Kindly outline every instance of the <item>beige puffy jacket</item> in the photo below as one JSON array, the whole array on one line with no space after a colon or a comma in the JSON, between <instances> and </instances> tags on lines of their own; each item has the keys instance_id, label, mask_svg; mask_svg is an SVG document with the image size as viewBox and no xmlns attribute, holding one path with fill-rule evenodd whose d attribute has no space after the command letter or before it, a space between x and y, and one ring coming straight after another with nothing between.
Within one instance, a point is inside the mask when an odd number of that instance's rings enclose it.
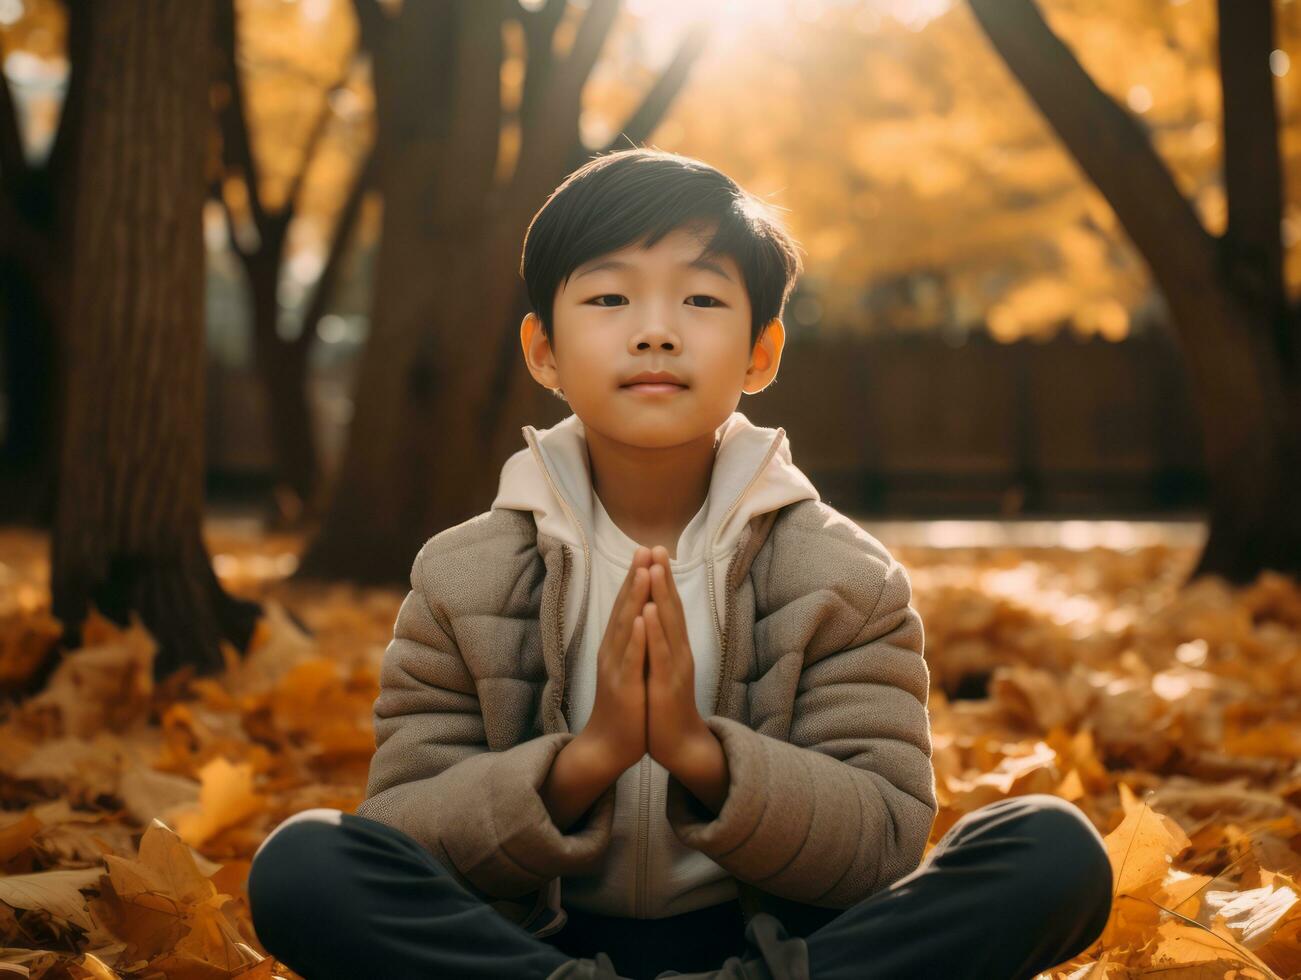
<instances>
[{"instance_id":1,"label":"beige puffy jacket","mask_svg":"<svg viewBox=\"0 0 1301 980\"><path fill-rule=\"evenodd\" d=\"M908 573L874 536L821 500L806 499L752 516L742 531L724 578L724 623L715 712L705 719L726 753L730 782L722 811L714 817L676 779L669 779L666 814L676 836L734 874L745 915L768 910L779 917L794 903L842 910L896 881L919 865L937 808L931 750L922 623L912 605ZM615 816L613 784L566 834L553 823L539 793L557 753L574 737L566 722L564 610L575 562L574 547L542 531L528 512L498 507L433 536L419 551L382 668L374 715L376 743L364 801L356 812L398 828L420 843L469 890L538 937L563 926L562 878L599 870Z\"/></svg>"}]
</instances>

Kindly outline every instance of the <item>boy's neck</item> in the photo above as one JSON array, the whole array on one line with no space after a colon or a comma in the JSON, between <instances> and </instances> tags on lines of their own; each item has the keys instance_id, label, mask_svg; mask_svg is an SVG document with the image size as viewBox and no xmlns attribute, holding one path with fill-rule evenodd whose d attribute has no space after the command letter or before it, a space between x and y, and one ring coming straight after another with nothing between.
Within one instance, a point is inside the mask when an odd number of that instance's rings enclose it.
<instances>
[{"instance_id":1,"label":"boy's neck","mask_svg":"<svg viewBox=\"0 0 1301 980\"><path fill-rule=\"evenodd\" d=\"M650 449L614 442L588 429L587 449L591 470L593 488L614 524L637 543L649 547L664 545L671 559L676 559L676 546L682 532L699 511L708 496L714 466L717 444L715 432L674 447Z\"/></svg>"}]
</instances>

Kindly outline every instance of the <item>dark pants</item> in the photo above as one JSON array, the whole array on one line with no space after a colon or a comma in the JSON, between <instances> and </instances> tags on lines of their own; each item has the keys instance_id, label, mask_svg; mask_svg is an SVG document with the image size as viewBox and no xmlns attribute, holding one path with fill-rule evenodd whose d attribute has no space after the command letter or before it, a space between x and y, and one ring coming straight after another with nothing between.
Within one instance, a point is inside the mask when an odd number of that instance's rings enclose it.
<instances>
[{"instance_id":1,"label":"dark pants","mask_svg":"<svg viewBox=\"0 0 1301 980\"><path fill-rule=\"evenodd\" d=\"M255 856L247 882L253 922L264 948L308 980L336 977L440 978L544 978L568 959L608 954L620 976L640 980L670 969L686 973L720 968L727 956L760 959L752 943L748 952L743 919L735 902L661 920L595 916L567 907L571 919L560 932L539 940L474 897L417 842L388 826L353 814L321 810L334 820L303 819L279 827ZM778 917L790 936L805 936L812 980L870 980L874 978L1029 978L1086 950L1100 935L1110 915L1113 877L1102 837L1079 809L1054 795L1034 794L997 801L959 818L915 871L843 911L799 906L805 913Z\"/></svg>"}]
</instances>

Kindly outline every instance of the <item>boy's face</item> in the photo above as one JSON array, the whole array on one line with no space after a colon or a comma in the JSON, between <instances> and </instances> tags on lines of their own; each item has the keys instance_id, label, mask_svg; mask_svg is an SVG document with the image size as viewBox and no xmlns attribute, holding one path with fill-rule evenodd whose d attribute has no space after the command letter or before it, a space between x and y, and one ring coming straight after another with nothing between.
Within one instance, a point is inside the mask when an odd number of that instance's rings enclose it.
<instances>
[{"instance_id":1,"label":"boy's face","mask_svg":"<svg viewBox=\"0 0 1301 980\"><path fill-rule=\"evenodd\" d=\"M581 264L556 292L553 317L554 350L543 334L539 319L530 312L521 326L521 339L530 372L544 387L561 389L567 402L587 428L619 443L647 448L671 447L709 436L736 410L741 394L762 391L776 374L785 335L780 319L772 319L752 349L750 345L750 303L739 266L730 255L698 259L710 233L679 228L648 249L638 243ZM684 385L662 394L626 387L631 377L643 371L668 371Z\"/></svg>"}]
</instances>

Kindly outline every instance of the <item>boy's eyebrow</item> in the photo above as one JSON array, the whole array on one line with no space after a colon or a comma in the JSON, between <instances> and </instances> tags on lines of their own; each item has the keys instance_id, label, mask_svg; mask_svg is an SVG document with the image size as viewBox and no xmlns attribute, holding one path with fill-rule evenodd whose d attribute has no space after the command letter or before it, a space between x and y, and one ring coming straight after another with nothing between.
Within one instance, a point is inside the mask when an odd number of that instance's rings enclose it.
<instances>
[{"instance_id":1,"label":"boy's eyebrow","mask_svg":"<svg viewBox=\"0 0 1301 980\"><path fill-rule=\"evenodd\" d=\"M680 268L693 268L711 272L732 282L732 278L724 267L713 260L703 257L698 257L691 260L678 263ZM624 260L614 259L605 259L591 266L572 278L576 279L591 273L607 269L622 269L631 268L632 264Z\"/></svg>"}]
</instances>

